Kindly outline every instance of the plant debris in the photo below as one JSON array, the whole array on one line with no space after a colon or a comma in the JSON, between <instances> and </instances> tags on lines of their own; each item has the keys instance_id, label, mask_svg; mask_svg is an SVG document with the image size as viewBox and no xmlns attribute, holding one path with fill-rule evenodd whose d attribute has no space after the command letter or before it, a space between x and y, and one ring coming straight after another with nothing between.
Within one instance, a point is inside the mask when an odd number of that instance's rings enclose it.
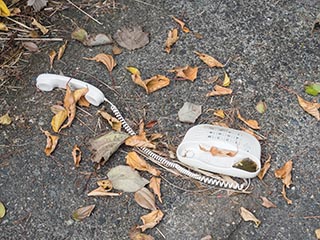
<instances>
[{"instance_id":1,"label":"plant debris","mask_svg":"<svg viewBox=\"0 0 320 240\"><path fill-rule=\"evenodd\" d=\"M190 32L190 29L184 25L186 24L181 20L173 16L172 15L173 20L177 22L180 26L183 32L188 33Z\"/></svg>"},{"instance_id":2,"label":"plant debris","mask_svg":"<svg viewBox=\"0 0 320 240\"><path fill-rule=\"evenodd\" d=\"M142 188L136 192L135 191L134 197L135 201L142 207L146 209L152 210L156 210L157 208L157 206L155 204L155 200L154 195L146 188L144 187Z\"/></svg>"},{"instance_id":3,"label":"plant debris","mask_svg":"<svg viewBox=\"0 0 320 240\"><path fill-rule=\"evenodd\" d=\"M99 110L98 112L104 119L108 121L109 125L111 126L113 130L117 131L121 131L121 129L122 125L120 121L112 116L110 114L103 110Z\"/></svg>"},{"instance_id":4,"label":"plant debris","mask_svg":"<svg viewBox=\"0 0 320 240\"><path fill-rule=\"evenodd\" d=\"M148 148L155 149L156 146L147 139L146 134L145 132L142 132L138 135L136 135L128 137L125 141L125 143L127 146L138 147L144 147Z\"/></svg>"},{"instance_id":5,"label":"plant debris","mask_svg":"<svg viewBox=\"0 0 320 240\"><path fill-rule=\"evenodd\" d=\"M259 101L256 106L256 110L260 113L262 114L266 112L267 107L265 102L263 101Z\"/></svg>"},{"instance_id":6,"label":"plant debris","mask_svg":"<svg viewBox=\"0 0 320 240\"><path fill-rule=\"evenodd\" d=\"M109 72L111 72L113 69L117 64L113 57L112 56L112 55L101 53L92 58L83 58L87 60L92 60L103 63L105 65Z\"/></svg>"},{"instance_id":7,"label":"plant debris","mask_svg":"<svg viewBox=\"0 0 320 240\"><path fill-rule=\"evenodd\" d=\"M126 157L126 163L134 169L136 169L142 171L146 171L155 176L159 176L161 173L159 170L149 164L143 159L135 152L129 152Z\"/></svg>"},{"instance_id":8,"label":"plant debris","mask_svg":"<svg viewBox=\"0 0 320 240\"><path fill-rule=\"evenodd\" d=\"M95 207L95 205L90 205L88 206L82 207L76 210L72 213L72 218L76 221L81 221L86 218L89 217Z\"/></svg>"},{"instance_id":9,"label":"plant debris","mask_svg":"<svg viewBox=\"0 0 320 240\"><path fill-rule=\"evenodd\" d=\"M4 217L6 212L6 210L4 205L0 200L0 219Z\"/></svg>"},{"instance_id":10,"label":"plant debris","mask_svg":"<svg viewBox=\"0 0 320 240\"><path fill-rule=\"evenodd\" d=\"M269 155L268 159L266 161L260 171L258 175L258 177L261 181L262 180L267 172L271 165L271 155Z\"/></svg>"},{"instance_id":11,"label":"plant debris","mask_svg":"<svg viewBox=\"0 0 320 240\"><path fill-rule=\"evenodd\" d=\"M79 145L74 145L72 152L73 159L74 161L75 167L79 167L80 166L81 156L82 158L82 153L79 147L77 146Z\"/></svg>"},{"instance_id":12,"label":"plant debris","mask_svg":"<svg viewBox=\"0 0 320 240\"><path fill-rule=\"evenodd\" d=\"M237 151L234 151L222 149L218 149L217 147L211 146L209 150L204 147L200 145L199 146L200 150L206 152L211 152L209 153L213 156L228 157L234 157L237 153Z\"/></svg>"},{"instance_id":13,"label":"plant debris","mask_svg":"<svg viewBox=\"0 0 320 240\"><path fill-rule=\"evenodd\" d=\"M113 42L112 38L108 35L100 33L98 34L88 34L86 30L82 28L78 28L74 31L73 31L71 35L72 39L74 39L80 41L83 45L91 47L94 46L106 45L107 44L112 44Z\"/></svg>"},{"instance_id":14,"label":"plant debris","mask_svg":"<svg viewBox=\"0 0 320 240\"><path fill-rule=\"evenodd\" d=\"M319 121L320 121L320 114L318 109L320 108L320 103L313 102L309 102L305 100L298 95L297 96L297 97L299 104L303 109L305 111L314 117Z\"/></svg>"},{"instance_id":15,"label":"plant debris","mask_svg":"<svg viewBox=\"0 0 320 240\"><path fill-rule=\"evenodd\" d=\"M0 117L0 125L10 125L12 123L12 119L10 118L9 113L6 113L6 114Z\"/></svg>"},{"instance_id":16,"label":"plant debris","mask_svg":"<svg viewBox=\"0 0 320 240\"><path fill-rule=\"evenodd\" d=\"M140 26L135 26L131 28L127 27L122 28L116 32L113 36L114 39L120 46L129 50L134 50L143 47L149 43L149 33L143 32L142 27Z\"/></svg>"},{"instance_id":17,"label":"plant debris","mask_svg":"<svg viewBox=\"0 0 320 240\"><path fill-rule=\"evenodd\" d=\"M137 226L133 226L130 230L129 235L130 240L155 240L154 237L151 236L143 233L141 233L141 231Z\"/></svg>"},{"instance_id":18,"label":"plant debris","mask_svg":"<svg viewBox=\"0 0 320 240\"><path fill-rule=\"evenodd\" d=\"M315 96L317 96L320 92L320 83L309 83L305 84L305 92L310 95Z\"/></svg>"},{"instance_id":19,"label":"plant debris","mask_svg":"<svg viewBox=\"0 0 320 240\"><path fill-rule=\"evenodd\" d=\"M289 188L292 182L291 178L292 178L291 172L292 170L293 164L292 160L288 160L280 169L275 170L275 177L281 179L283 184L282 192L281 192L284 198L287 202L288 204L292 204L292 202L286 195L286 188Z\"/></svg>"},{"instance_id":20,"label":"plant debris","mask_svg":"<svg viewBox=\"0 0 320 240\"><path fill-rule=\"evenodd\" d=\"M168 71L176 73L176 77L181 78L183 80L188 80L193 81L197 78L198 68L199 67L193 67L186 65L188 66L181 67L177 67L171 70Z\"/></svg>"},{"instance_id":21,"label":"plant debris","mask_svg":"<svg viewBox=\"0 0 320 240\"><path fill-rule=\"evenodd\" d=\"M207 94L206 96L208 97L212 96L216 96L229 95L233 93L232 89L220 86L221 85L215 85L212 91L208 93Z\"/></svg>"},{"instance_id":22,"label":"plant debris","mask_svg":"<svg viewBox=\"0 0 320 240\"><path fill-rule=\"evenodd\" d=\"M149 187L153 190L154 194L156 194L160 203L164 203L163 202L161 198L161 193L160 188L161 178L153 176L150 180Z\"/></svg>"},{"instance_id":23,"label":"plant debris","mask_svg":"<svg viewBox=\"0 0 320 240\"><path fill-rule=\"evenodd\" d=\"M143 233L146 229L152 228L158 224L162 219L164 215L161 210L154 210L148 214L141 217L142 222L143 220L143 225L139 226L139 229L140 227Z\"/></svg>"},{"instance_id":24,"label":"plant debris","mask_svg":"<svg viewBox=\"0 0 320 240\"><path fill-rule=\"evenodd\" d=\"M40 130L47 136L47 143L44 151L45 151L46 156L50 156L51 154L55 149L58 143L59 137L60 136L56 136L51 134L47 131Z\"/></svg>"},{"instance_id":25,"label":"plant debris","mask_svg":"<svg viewBox=\"0 0 320 240\"><path fill-rule=\"evenodd\" d=\"M237 110L237 115L238 119L239 119L243 122L248 126L253 129L257 130L260 129L258 122L255 120L250 119L248 120L244 119L241 115L239 110Z\"/></svg>"},{"instance_id":26,"label":"plant debris","mask_svg":"<svg viewBox=\"0 0 320 240\"><path fill-rule=\"evenodd\" d=\"M260 227L259 226L261 223L261 221L254 216L250 211L243 207L241 207L240 210L240 214L244 221L252 221L254 222L256 227Z\"/></svg>"},{"instance_id":27,"label":"plant debris","mask_svg":"<svg viewBox=\"0 0 320 240\"><path fill-rule=\"evenodd\" d=\"M262 206L263 206L267 208L277 208L277 206L265 197L261 197L263 196L259 197L261 198L263 202L262 201Z\"/></svg>"},{"instance_id":28,"label":"plant debris","mask_svg":"<svg viewBox=\"0 0 320 240\"><path fill-rule=\"evenodd\" d=\"M210 67L212 68L214 67L223 68L224 66L224 65L214 58L213 57L206 54L195 51L193 52L197 55L198 55L199 58L206 64Z\"/></svg>"},{"instance_id":29,"label":"plant debris","mask_svg":"<svg viewBox=\"0 0 320 240\"><path fill-rule=\"evenodd\" d=\"M171 51L172 46L177 42L179 38L178 35L178 29L173 29L168 32L168 36L166 41L165 44L165 51L169 54Z\"/></svg>"}]
</instances>

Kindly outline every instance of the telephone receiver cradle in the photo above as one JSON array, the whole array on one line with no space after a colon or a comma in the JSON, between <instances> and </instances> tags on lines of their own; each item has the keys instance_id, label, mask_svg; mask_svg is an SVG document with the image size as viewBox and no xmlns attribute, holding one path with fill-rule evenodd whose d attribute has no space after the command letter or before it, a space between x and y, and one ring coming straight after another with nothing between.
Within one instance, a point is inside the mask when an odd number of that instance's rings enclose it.
<instances>
[{"instance_id":1,"label":"telephone receiver cradle","mask_svg":"<svg viewBox=\"0 0 320 240\"><path fill-rule=\"evenodd\" d=\"M252 178L258 175L261 169L260 157L261 155L261 146L257 139L253 136L245 132L233 129L207 124L200 124L189 129L177 149L177 156L180 161L192 167L216 173L242 178ZM230 152L230 155L222 155L211 153L209 150L213 148L225 152Z\"/></svg>"}]
</instances>

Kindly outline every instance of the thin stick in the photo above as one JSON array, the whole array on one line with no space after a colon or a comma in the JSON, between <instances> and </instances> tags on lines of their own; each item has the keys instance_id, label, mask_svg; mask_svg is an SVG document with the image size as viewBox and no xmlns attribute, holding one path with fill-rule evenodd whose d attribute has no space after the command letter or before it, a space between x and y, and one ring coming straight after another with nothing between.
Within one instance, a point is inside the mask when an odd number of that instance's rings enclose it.
<instances>
[{"instance_id":1,"label":"thin stick","mask_svg":"<svg viewBox=\"0 0 320 240\"><path fill-rule=\"evenodd\" d=\"M97 23L101 25L102 25L104 24L98 21L98 20L94 18L90 15L84 11L79 7L69 0L67 0L68 2L84 14L90 18Z\"/></svg>"},{"instance_id":2,"label":"thin stick","mask_svg":"<svg viewBox=\"0 0 320 240\"><path fill-rule=\"evenodd\" d=\"M5 18L25 28L32 31L33 30L35 29L29 27L28 26L13 19L8 17Z\"/></svg>"},{"instance_id":3,"label":"thin stick","mask_svg":"<svg viewBox=\"0 0 320 240\"><path fill-rule=\"evenodd\" d=\"M18 41L65 41L61 38L13 38L13 40ZM6 41L11 40L11 38L0 38L0 41Z\"/></svg>"}]
</instances>

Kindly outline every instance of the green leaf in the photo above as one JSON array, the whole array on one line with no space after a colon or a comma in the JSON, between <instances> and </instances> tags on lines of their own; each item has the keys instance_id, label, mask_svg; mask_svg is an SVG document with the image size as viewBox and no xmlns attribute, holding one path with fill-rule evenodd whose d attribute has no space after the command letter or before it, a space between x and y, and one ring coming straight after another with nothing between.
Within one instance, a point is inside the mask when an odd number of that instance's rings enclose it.
<instances>
[{"instance_id":1,"label":"green leaf","mask_svg":"<svg viewBox=\"0 0 320 240\"><path fill-rule=\"evenodd\" d=\"M265 113L265 112L267 108L267 107L264 101L259 101L257 105L256 106L256 110L260 113L262 114Z\"/></svg>"},{"instance_id":2,"label":"green leaf","mask_svg":"<svg viewBox=\"0 0 320 240\"><path fill-rule=\"evenodd\" d=\"M82 207L76 210L72 213L72 218L76 221L81 221L87 217L90 216L91 213L95 207L95 205L91 205L83 207Z\"/></svg>"},{"instance_id":3,"label":"green leaf","mask_svg":"<svg viewBox=\"0 0 320 240\"><path fill-rule=\"evenodd\" d=\"M305 92L310 95L315 96L317 96L320 92L320 83L312 83L305 85Z\"/></svg>"},{"instance_id":4,"label":"green leaf","mask_svg":"<svg viewBox=\"0 0 320 240\"><path fill-rule=\"evenodd\" d=\"M0 200L0 219L4 217L6 212L6 210L4 205Z\"/></svg>"}]
</instances>

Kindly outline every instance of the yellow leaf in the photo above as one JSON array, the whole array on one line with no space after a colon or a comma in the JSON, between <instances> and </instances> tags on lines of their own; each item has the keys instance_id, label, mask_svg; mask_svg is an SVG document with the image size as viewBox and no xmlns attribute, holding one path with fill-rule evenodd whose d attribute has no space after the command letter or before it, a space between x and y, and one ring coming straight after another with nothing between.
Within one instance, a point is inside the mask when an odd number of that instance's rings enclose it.
<instances>
[{"instance_id":1,"label":"yellow leaf","mask_svg":"<svg viewBox=\"0 0 320 240\"><path fill-rule=\"evenodd\" d=\"M282 179L283 184L284 184L288 189L292 182L291 177L291 173L293 165L293 161L292 160L288 160L280 169L275 170L275 176L278 178Z\"/></svg>"},{"instance_id":2,"label":"yellow leaf","mask_svg":"<svg viewBox=\"0 0 320 240\"><path fill-rule=\"evenodd\" d=\"M81 97L85 96L88 92L89 90L89 88L82 88L80 89L76 89L73 93L74 101L77 102L81 99Z\"/></svg>"},{"instance_id":3,"label":"yellow leaf","mask_svg":"<svg viewBox=\"0 0 320 240\"><path fill-rule=\"evenodd\" d=\"M176 77L179 77L188 80L194 81L197 77L198 67L184 66L186 67L178 67L168 71L170 72L174 72L176 73Z\"/></svg>"},{"instance_id":4,"label":"yellow leaf","mask_svg":"<svg viewBox=\"0 0 320 240\"><path fill-rule=\"evenodd\" d=\"M134 67L127 67L126 69L131 73L134 75L141 75L140 71L136 68Z\"/></svg>"},{"instance_id":5,"label":"yellow leaf","mask_svg":"<svg viewBox=\"0 0 320 240\"><path fill-rule=\"evenodd\" d=\"M54 132L59 132L59 130L61 126L67 118L68 116L68 114L66 109L65 109L61 111L60 111L52 118L51 125Z\"/></svg>"},{"instance_id":6,"label":"yellow leaf","mask_svg":"<svg viewBox=\"0 0 320 240\"><path fill-rule=\"evenodd\" d=\"M213 114L218 117L223 118L221 119L225 118L225 114L223 110L221 109L214 111L214 113Z\"/></svg>"},{"instance_id":7,"label":"yellow leaf","mask_svg":"<svg viewBox=\"0 0 320 240\"><path fill-rule=\"evenodd\" d=\"M258 177L261 181L262 180L267 172L271 165L271 155L269 155L268 159L266 161L260 171L258 175Z\"/></svg>"},{"instance_id":8,"label":"yellow leaf","mask_svg":"<svg viewBox=\"0 0 320 240\"><path fill-rule=\"evenodd\" d=\"M105 65L109 72L111 72L113 69L117 64L113 57L112 56L112 55L101 53L92 58L85 58L83 59L90 60L95 60L95 61L103 63Z\"/></svg>"},{"instance_id":9,"label":"yellow leaf","mask_svg":"<svg viewBox=\"0 0 320 240\"><path fill-rule=\"evenodd\" d=\"M277 206L265 197L261 197L263 196L259 197L261 198L263 202L262 201L262 206L266 207L267 208L276 208Z\"/></svg>"},{"instance_id":10,"label":"yellow leaf","mask_svg":"<svg viewBox=\"0 0 320 240\"><path fill-rule=\"evenodd\" d=\"M224 66L224 65L214 58L206 54L195 51L194 50L195 55L196 53L200 59L206 64L210 67L216 67L223 68Z\"/></svg>"},{"instance_id":11,"label":"yellow leaf","mask_svg":"<svg viewBox=\"0 0 320 240\"><path fill-rule=\"evenodd\" d=\"M121 126L122 126L121 122L117 119L113 117L108 113L106 111L100 110L97 112L105 119L106 119L112 128L113 129L117 131L121 131Z\"/></svg>"},{"instance_id":12,"label":"yellow leaf","mask_svg":"<svg viewBox=\"0 0 320 240\"><path fill-rule=\"evenodd\" d=\"M183 32L188 33L190 32L190 29L186 27L184 22L181 20L173 16L172 19L173 17L174 21L176 21L180 26Z\"/></svg>"},{"instance_id":13,"label":"yellow leaf","mask_svg":"<svg viewBox=\"0 0 320 240\"><path fill-rule=\"evenodd\" d=\"M141 217L142 222L143 220L143 225L139 226L140 229L141 227L142 232L146 230L147 229L152 228L158 224L162 219L164 215L161 210L154 210L148 214Z\"/></svg>"},{"instance_id":14,"label":"yellow leaf","mask_svg":"<svg viewBox=\"0 0 320 240\"><path fill-rule=\"evenodd\" d=\"M166 77L162 75L157 75L149 79L145 80L144 81L147 87L148 91L147 93L151 93L160 89L164 87L169 85L170 84L170 80Z\"/></svg>"},{"instance_id":15,"label":"yellow leaf","mask_svg":"<svg viewBox=\"0 0 320 240\"><path fill-rule=\"evenodd\" d=\"M39 31L41 31L43 35L47 34L49 30L38 22L35 18L32 18L33 20L31 24L35 26L39 29L41 30Z\"/></svg>"},{"instance_id":16,"label":"yellow leaf","mask_svg":"<svg viewBox=\"0 0 320 240\"><path fill-rule=\"evenodd\" d=\"M57 59L60 60L62 57L65 51L68 41L64 41L66 42L59 48Z\"/></svg>"},{"instance_id":17,"label":"yellow leaf","mask_svg":"<svg viewBox=\"0 0 320 240\"><path fill-rule=\"evenodd\" d=\"M169 53L171 52L171 48L177 41L179 39L178 34L178 29L174 29L169 31L167 39L165 45L165 50L168 54Z\"/></svg>"},{"instance_id":18,"label":"yellow leaf","mask_svg":"<svg viewBox=\"0 0 320 240\"><path fill-rule=\"evenodd\" d=\"M129 146L138 147L154 148L153 149L155 148L155 145L151 143L151 142L147 140L146 135L145 133L141 133L143 134L131 136L125 140L125 144Z\"/></svg>"},{"instance_id":19,"label":"yellow leaf","mask_svg":"<svg viewBox=\"0 0 320 240\"><path fill-rule=\"evenodd\" d=\"M105 190L104 188L100 186L100 187L97 188L87 194L87 196L120 196L122 195L121 191L120 193L110 192Z\"/></svg>"},{"instance_id":20,"label":"yellow leaf","mask_svg":"<svg viewBox=\"0 0 320 240\"><path fill-rule=\"evenodd\" d=\"M0 117L0 125L7 125L11 124L12 121L8 113L6 113L6 114Z\"/></svg>"},{"instance_id":21,"label":"yellow leaf","mask_svg":"<svg viewBox=\"0 0 320 240\"><path fill-rule=\"evenodd\" d=\"M55 58L57 54L55 50L52 49L49 53L50 64L50 68L52 68L54 61Z\"/></svg>"},{"instance_id":22,"label":"yellow leaf","mask_svg":"<svg viewBox=\"0 0 320 240\"><path fill-rule=\"evenodd\" d=\"M241 207L240 210L240 214L244 221L252 221L256 224L256 228L257 226L258 228L261 223L261 221L254 216L253 213L252 213L248 210L243 207Z\"/></svg>"},{"instance_id":23,"label":"yellow leaf","mask_svg":"<svg viewBox=\"0 0 320 240\"><path fill-rule=\"evenodd\" d=\"M103 188L107 191L111 191L113 187L112 183L111 181L106 179L107 180L101 180L97 181L97 184L98 186Z\"/></svg>"},{"instance_id":24,"label":"yellow leaf","mask_svg":"<svg viewBox=\"0 0 320 240\"><path fill-rule=\"evenodd\" d=\"M133 168L142 171L146 171L155 176L159 176L161 173L159 170L154 167L150 165L135 152L129 152L126 157L126 164L127 164Z\"/></svg>"},{"instance_id":25,"label":"yellow leaf","mask_svg":"<svg viewBox=\"0 0 320 240\"><path fill-rule=\"evenodd\" d=\"M4 217L6 212L6 209L3 203L0 201L0 219Z\"/></svg>"},{"instance_id":26,"label":"yellow leaf","mask_svg":"<svg viewBox=\"0 0 320 240\"><path fill-rule=\"evenodd\" d=\"M77 145L74 145L72 152L73 159L74 161L75 167L79 167L80 165L80 164L82 153L80 149Z\"/></svg>"},{"instance_id":27,"label":"yellow leaf","mask_svg":"<svg viewBox=\"0 0 320 240\"><path fill-rule=\"evenodd\" d=\"M160 188L161 178L157 177L152 177L150 180L149 186L158 197L158 198L161 204L162 202L163 204L161 197L161 193Z\"/></svg>"},{"instance_id":28,"label":"yellow leaf","mask_svg":"<svg viewBox=\"0 0 320 240\"><path fill-rule=\"evenodd\" d=\"M4 23L0 22L0 31L8 31L9 29L8 28Z\"/></svg>"},{"instance_id":29,"label":"yellow leaf","mask_svg":"<svg viewBox=\"0 0 320 240\"><path fill-rule=\"evenodd\" d=\"M320 114L318 109L320 108L320 104L318 103L309 102L305 100L299 96L297 95L298 100L299 104L304 110L305 111L314 117L319 121L320 119Z\"/></svg>"},{"instance_id":30,"label":"yellow leaf","mask_svg":"<svg viewBox=\"0 0 320 240\"><path fill-rule=\"evenodd\" d=\"M217 96L228 95L232 94L232 89L223 87L218 85L215 85L213 91L212 91L208 93L207 94L206 96L208 97L213 96Z\"/></svg>"},{"instance_id":31,"label":"yellow leaf","mask_svg":"<svg viewBox=\"0 0 320 240\"><path fill-rule=\"evenodd\" d=\"M0 0L0 15L1 17L5 17L10 16L10 12L3 0Z\"/></svg>"},{"instance_id":32,"label":"yellow leaf","mask_svg":"<svg viewBox=\"0 0 320 240\"><path fill-rule=\"evenodd\" d=\"M47 137L47 143L45 148L45 152L46 156L50 156L51 154L55 149L57 145L59 138L59 136L52 135L47 131L43 131L42 129L42 131Z\"/></svg>"},{"instance_id":33,"label":"yellow leaf","mask_svg":"<svg viewBox=\"0 0 320 240\"><path fill-rule=\"evenodd\" d=\"M258 122L255 120L250 119L248 120L244 119L240 114L239 109L237 112L237 117L248 126L253 129L257 130L260 129Z\"/></svg>"},{"instance_id":34,"label":"yellow leaf","mask_svg":"<svg viewBox=\"0 0 320 240\"><path fill-rule=\"evenodd\" d=\"M224 72L224 80L222 85L223 87L227 87L230 86L231 80L230 82L230 78L226 72Z\"/></svg>"},{"instance_id":35,"label":"yellow leaf","mask_svg":"<svg viewBox=\"0 0 320 240\"><path fill-rule=\"evenodd\" d=\"M90 104L84 96L81 96L77 103L79 106L85 107L89 107L90 105Z\"/></svg>"}]
</instances>

